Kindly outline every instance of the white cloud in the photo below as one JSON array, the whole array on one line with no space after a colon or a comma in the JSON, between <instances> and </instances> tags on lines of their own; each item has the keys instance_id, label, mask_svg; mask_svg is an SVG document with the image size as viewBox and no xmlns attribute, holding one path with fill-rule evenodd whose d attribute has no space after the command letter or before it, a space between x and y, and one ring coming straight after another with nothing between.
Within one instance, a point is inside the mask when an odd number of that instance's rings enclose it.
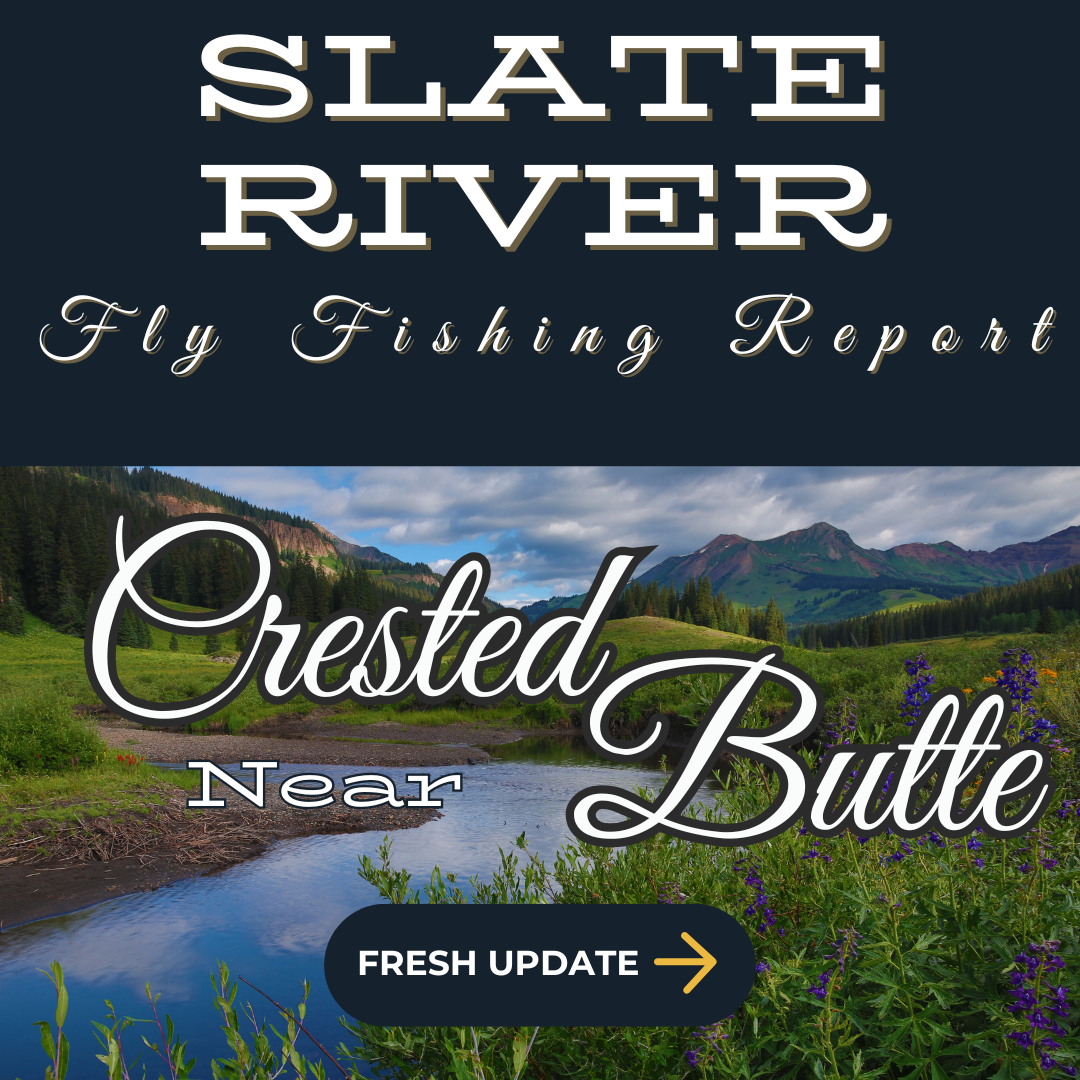
<instances>
[{"instance_id":1,"label":"white cloud","mask_svg":"<svg viewBox=\"0 0 1080 1080\"><path fill-rule=\"evenodd\" d=\"M491 593L514 603L526 603L519 597L575 593L586 589L605 551L617 546L657 546L644 565L697 549L722 532L764 540L823 520L849 532L861 546L883 548L906 542L950 540L966 548L990 548L1042 537L1080 521L1080 467L861 466L721 467L408 467L262 468L160 467L257 503L313 517L338 535L387 548L403 543L447 549L447 556L430 562L437 570L471 549L483 552L492 562Z\"/></svg>"}]
</instances>

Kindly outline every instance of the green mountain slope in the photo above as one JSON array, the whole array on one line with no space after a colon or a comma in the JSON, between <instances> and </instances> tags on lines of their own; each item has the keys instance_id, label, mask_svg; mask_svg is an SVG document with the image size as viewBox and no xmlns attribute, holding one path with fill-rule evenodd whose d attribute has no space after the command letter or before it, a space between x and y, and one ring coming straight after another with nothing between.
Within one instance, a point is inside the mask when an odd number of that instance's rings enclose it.
<instances>
[{"instance_id":1,"label":"green mountain slope","mask_svg":"<svg viewBox=\"0 0 1080 1080\"><path fill-rule=\"evenodd\" d=\"M129 510L133 537L180 514L224 512L243 517L259 526L276 545L280 558L279 585L289 595L293 612L317 621L341 606L360 607L372 613L391 599L426 604L436 593L443 578L425 564L407 563L378 549L349 544L316 523L288 513L261 507L156 470L103 466L0 466L0 631L19 632L24 611L76 636L83 634L89 602L108 570L108 523L111 512L121 508ZM238 547L225 541L198 539L165 554L148 572L155 597L217 610L241 595L249 576L248 560ZM489 610L500 606L485 598Z\"/></svg>"},{"instance_id":2,"label":"green mountain slope","mask_svg":"<svg viewBox=\"0 0 1080 1080\"><path fill-rule=\"evenodd\" d=\"M298 556L307 555L336 570L341 568L340 556L344 555L382 566L402 565L400 560L374 547L355 545L339 538L317 523L289 513L253 505L244 500L147 466L129 471L123 467L105 466L73 466L72 470L75 474L108 486L112 492L130 500L139 498L163 510L170 517L203 512L229 514L242 517L256 524L273 539L280 553L289 561Z\"/></svg>"},{"instance_id":3,"label":"green mountain slope","mask_svg":"<svg viewBox=\"0 0 1080 1080\"><path fill-rule=\"evenodd\" d=\"M807 528L758 542L736 534L722 534L688 555L670 557L641 574L638 580L681 588L688 580L708 576L714 595L720 591L740 605L762 607L773 597L789 624L847 619L877 611L955 597L980 588L1028 580L1047 572L1080 563L1080 527L1073 526L1038 541L1010 545L991 551L967 551L950 542L904 544L885 550L861 548L846 532L822 521ZM541 602L524 609L531 619L556 606L578 606L583 598L577 596Z\"/></svg>"},{"instance_id":4,"label":"green mountain slope","mask_svg":"<svg viewBox=\"0 0 1080 1080\"><path fill-rule=\"evenodd\" d=\"M520 609L531 621L535 621L548 612L564 608L576 609L581 607L587 595L583 593L568 597L560 596L554 596L546 600L537 601Z\"/></svg>"}]
</instances>

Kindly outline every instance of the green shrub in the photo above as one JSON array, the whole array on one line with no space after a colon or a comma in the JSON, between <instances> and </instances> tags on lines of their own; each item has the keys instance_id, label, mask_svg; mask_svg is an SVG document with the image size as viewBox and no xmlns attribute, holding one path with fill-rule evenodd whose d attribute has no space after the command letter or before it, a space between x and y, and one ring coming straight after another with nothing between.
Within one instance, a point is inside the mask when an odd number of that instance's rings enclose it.
<instances>
[{"instance_id":1,"label":"green shrub","mask_svg":"<svg viewBox=\"0 0 1080 1080\"><path fill-rule=\"evenodd\" d=\"M21 772L45 773L62 771L90 763L106 749L105 743L97 736L91 725L73 715L71 698L52 690L42 689L29 692L7 693L0 695L0 775Z\"/></svg>"},{"instance_id":2,"label":"green shrub","mask_svg":"<svg viewBox=\"0 0 1080 1080\"><path fill-rule=\"evenodd\" d=\"M551 727L557 724L564 716L564 710L553 698L542 701L529 703L523 706L522 715L528 724L545 727Z\"/></svg>"}]
</instances>

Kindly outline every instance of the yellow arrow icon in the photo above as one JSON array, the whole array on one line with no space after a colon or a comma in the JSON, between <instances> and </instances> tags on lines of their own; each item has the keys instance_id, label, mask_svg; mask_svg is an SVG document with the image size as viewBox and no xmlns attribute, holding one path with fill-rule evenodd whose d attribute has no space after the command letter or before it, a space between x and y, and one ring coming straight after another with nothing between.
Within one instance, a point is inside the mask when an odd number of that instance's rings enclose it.
<instances>
[{"instance_id":1,"label":"yellow arrow icon","mask_svg":"<svg viewBox=\"0 0 1080 1080\"><path fill-rule=\"evenodd\" d=\"M654 966L680 966L697 965L702 968L683 989L684 993L689 994L713 968L718 961L688 933L684 932L680 936L699 954L699 958L654 958Z\"/></svg>"}]
</instances>

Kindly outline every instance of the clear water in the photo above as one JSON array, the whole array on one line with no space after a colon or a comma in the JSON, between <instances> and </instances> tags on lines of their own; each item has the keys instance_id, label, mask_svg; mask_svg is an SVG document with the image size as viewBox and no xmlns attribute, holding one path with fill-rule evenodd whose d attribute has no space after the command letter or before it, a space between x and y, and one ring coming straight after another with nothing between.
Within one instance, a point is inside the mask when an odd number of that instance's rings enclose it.
<instances>
[{"instance_id":1,"label":"clear water","mask_svg":"<svg viewBox=\"0 0 1080 1080\"><path fill-rule=\"evenodd\" d=\"M150 893L117 898L81 911L12 928L0 935L0 1024L5 1034L3 1075L27 1080L44 1075L46 1060L33 1021L54 1018L55 993L39 971L57 958L63 964L71 1001L65 1031L71 1043L71 1078L93 1077L105 1068L92 1057L99 1051L90 1020L105 1020L104 998L111 999L119 1015L150 1017L144 984L161 993L159 1012L169 1011L197 1064L193 1077L210 1077L209 1058L229 1056L212 1001L210 977L220 959L282 1004L296 1005L304 977L312 983L306 1026L331 1051L346 1034L336 1021L340 1011L326 989L322 973L324 946L337 925L353 911L379 900L375 890L357 876L357 855L375 856L382 832L288 839L241 865ZM566 804L579 789L599 783L658 788L664 780L656 761L620 766L595 757L581 740L534 739L488 748L497 759L481 765L431 768L434 776L460 771L464 776L461 794L440 788L444 817L417 828L392 833L395 867L410 869L417 885L427 880L433 866L489 880L500 856L524 830L531 849L550 863L559 845L569 838L564 816ZM274 1007L242 984L237 1000L251 1000L258 1016L282 1029ZM142 1046L141 1033L160 1043L156 1031L141 1023L125 1032L125 1057L130 1061ZM285 765L268 779L312 770L340 778L356 768ZM412 769L380 769L406 793L416 792L403 778ZM157 1076L159 1062L143 1047L149 1075ZM303 1035L300 1052L318 1054Z\"/></svg>"}]
</instances>

